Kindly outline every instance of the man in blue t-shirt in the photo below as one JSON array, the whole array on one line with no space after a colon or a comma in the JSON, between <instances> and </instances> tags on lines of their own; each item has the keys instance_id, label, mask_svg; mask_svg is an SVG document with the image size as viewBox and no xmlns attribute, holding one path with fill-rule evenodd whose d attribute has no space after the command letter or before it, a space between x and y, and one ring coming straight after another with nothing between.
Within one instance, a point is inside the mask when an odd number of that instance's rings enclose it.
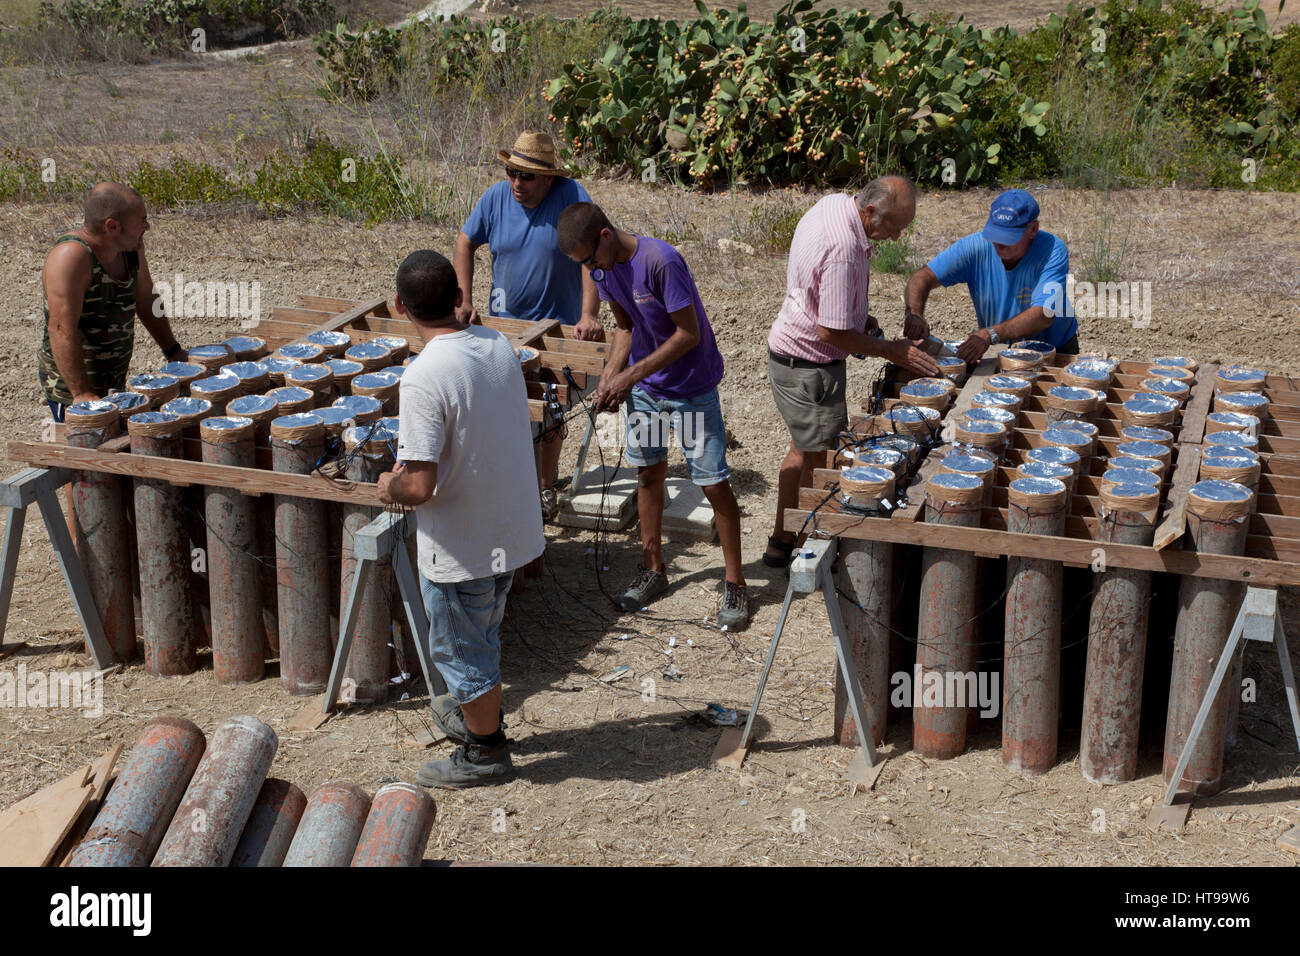
<instances>
[{"instance_id":1,"label":"man in blue t-shirt","mask_svg":"<svg viewBox=\"0 0 1300 956\"><path fill-rule=\"evenodd\" d=\"M693 482L700 487L713 509L725 564L725 585L717 623L734 631L747 626L749 614L740 550L740 516L725 457L726 435L717 388L725 367L691 272L677 249L660 239L628 233L613 226L598 205L578 202L561 213L557 234L559 246L574 262L589 270L603 300L608 302L618 325L593 403L596 411L615 411L626 401L627 419L625 458L638 469L638 506L642 543L642 565L634 581L616 600L624 610L638 611L669 586L660 542L670 435L677 435Z\"/></svg>"},{"instance_id":2,"label":"man in blue t-shirt","mask_svg":"<svg viewBox=\"0 0 1300 956\"><path fill-rule=\"evenodd\" d=\"M479 320L473 301L474 252L483 244L488 244L492 263L492 281L487 310L488 315L532 320L553 319L574 327L575 338L603 342L604 332L599 317L600 299L595 285L582 269L560 252L556 244L556 223L562 210L573 203L591 200L586 191L569 177L569 171L558 162L554 141L548 133L526 131L518 137L510 150L498 150L498 158L505 166L507 180L489 187L474 208L456 240L453 262L463 300L456 310L456 320L469 323ZM548 520L558 512L556 482L564 432L562 427L538 444L538 476L543 515Z\"/></svg>"},{"instance_id":3,"label":"man in blue t-shirt","mask_svg":"<svg viewBox=\"0 0 1300 956\"><path fill-rule=\"evenodd\" d=\"M959 239L911 276L905 291L905 336L916 340L931 334L923 315L930 292L937 287L966 283L975 308L979 328L959 346L958 355L969 363L977 362L992 344L1030 339L1046 341L1062 354L1078 354L1077 323L1064 291L1067 287L1068 251L1062 239L1038 229L1039 205L1025 190L1011 189L1000 194L991 203L989 219L982 232Z\"/></svg>"}]
</instances>

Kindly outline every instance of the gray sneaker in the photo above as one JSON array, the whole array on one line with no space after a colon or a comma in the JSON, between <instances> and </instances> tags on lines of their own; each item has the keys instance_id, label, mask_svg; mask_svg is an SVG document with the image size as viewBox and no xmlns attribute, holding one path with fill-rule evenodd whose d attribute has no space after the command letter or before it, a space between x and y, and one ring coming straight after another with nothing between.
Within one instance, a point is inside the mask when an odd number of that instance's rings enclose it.
<instances>
[{"instance_id":1,"label":"gray sneaker","mask_svg":"<svg viewBox=\"0 0 1300 956\"><path fill-rule=\"evenodd\" d=\"M729 631L737 631L745 629L749 622L749 612L747 598L747 587L729 582L724 582L725 590L717 621L719 627L726 626Z\"/></svg>"},{"instance_id":2,"label":"gray sneaker","mask_svg":"<svg viewBox=\"0 0 1300 956\"><path fill-rule=\"evenodd\" d=\"M514 777L514 767L509 753L511 741L507 741L489 750L474 744L466 744L459 747L447 758L422 764L417 776L418 781L422 786L456 789L507 782Z\"/></svg>"},{"instance_id":3,"label":"gray sneaker","mask_svg":"<svg viewBox=\"0 0 1300 956\"><path fill-rule=\"evenodd\" d=\"M468 742L468 733L463 714L457 701L450 695L441 695L433 698L430 703L432 719L436 726L451 739L462 744ZM502 712L499 729L505 730L507 726Z\"/></svg>"},{"instance_id":4,"label":"gray sneaker","mask_svg":"<svg viewBox=\"0 0 1300 956\"><path fill-rule=\"evenodd\" d=\"M555 487L548 487L540 491L541 510L544 521L549 521L554 519L557 515L559 510L558 495L557 491Z\"/></svg>"},{"instance_id":5,"label":"gray sneaker","mask_svg":"<svg viewBox=\"0 0 1300 956\"><path fill-rule=\"evenodd\" d=\"M631 612L638 611L649 604L652 599L666 591L668 587L668 578L665 573L641 567L632 584L618 596L617 603L623 610Z\"/></svg>"}]
</instances>

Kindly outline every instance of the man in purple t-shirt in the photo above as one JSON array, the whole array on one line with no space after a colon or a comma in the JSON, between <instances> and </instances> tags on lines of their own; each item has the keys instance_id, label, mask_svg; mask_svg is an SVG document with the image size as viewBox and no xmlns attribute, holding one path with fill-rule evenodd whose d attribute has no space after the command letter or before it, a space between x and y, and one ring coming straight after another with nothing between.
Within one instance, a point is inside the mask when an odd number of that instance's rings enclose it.
<instances>
[{"instance_id":1,"label":"man in purple t-shirt","mask_svg":"<svg viewBox=\"0 0 1300 956\"><path fill-rule=\"evenodd\" d=\"M597 205L582 201L565 208L556 224L559 250L589 270L603 301L609 302L618 326L593 402L597 411L614 410L627 401L626 459L638 469L638 503L644 562L631 586L617 598L624 610L638 611L669 586L660 543L669 433L677 433L694 484L700 486L713 508L727 573L718 624L738 631L750 619L741 561L739 510L731 485L725 456L726 436L717 388L723 374L723 362L691 273L677 250L664 241L615 229Z\"/></svg>"}]
</instances>

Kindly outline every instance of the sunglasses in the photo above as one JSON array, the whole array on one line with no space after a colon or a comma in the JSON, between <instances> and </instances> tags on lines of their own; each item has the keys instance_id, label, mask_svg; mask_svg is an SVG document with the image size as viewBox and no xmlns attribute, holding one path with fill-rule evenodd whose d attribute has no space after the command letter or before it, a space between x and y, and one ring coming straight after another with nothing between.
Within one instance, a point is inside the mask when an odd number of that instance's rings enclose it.
<instances>
[{"instance_id":1,"label":"sunglasses","mask_svg":"<svg viewBox=\"0 0 1300 956\"><path fill-rule=\"evenodd\" d=\"M506 172L509 179L517 179L522 182L530 182L534 180L539 176L535 173L525 172L511 168L507 168Z\"/></svg>"},{"instance_id":2,"label":"sunglasses","mask_svg":"<svg viewBox=\"0 0 1300 956\"><path fill-rule=\"evenodd\" d=\"M585 267L592 266L595 262L596 256L599 250L601 242L604 240L603 230L598 236L591 254L580 262L580 265Z\"/></svg>"}]
</instances>

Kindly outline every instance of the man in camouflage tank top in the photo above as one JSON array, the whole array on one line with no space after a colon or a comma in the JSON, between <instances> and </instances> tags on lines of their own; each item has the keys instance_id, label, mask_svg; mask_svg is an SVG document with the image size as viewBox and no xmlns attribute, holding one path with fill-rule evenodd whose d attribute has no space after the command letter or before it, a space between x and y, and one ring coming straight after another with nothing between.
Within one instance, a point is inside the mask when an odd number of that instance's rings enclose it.
<instances>
[{"instance_id":1,"label":"man in camouflage tank top","mask_svg":"<svg viewBox=\"0 0 1300 956\"><path fill-rule=\"evenodd\" d=\"M59 237L46 260L43 271L45 331L38 355L38 376L56 421L62 421L64 407L79 401L95 399L124 389L134 344L134 321L137 316L170 361L182 359L187 355L174 336L162 308L155 309L155 296L143 246L143 235L150 228L144 201L136 191L122 184L104 182L93 187L85 197L83 229Z\"/></svg>"}]
</instances>

